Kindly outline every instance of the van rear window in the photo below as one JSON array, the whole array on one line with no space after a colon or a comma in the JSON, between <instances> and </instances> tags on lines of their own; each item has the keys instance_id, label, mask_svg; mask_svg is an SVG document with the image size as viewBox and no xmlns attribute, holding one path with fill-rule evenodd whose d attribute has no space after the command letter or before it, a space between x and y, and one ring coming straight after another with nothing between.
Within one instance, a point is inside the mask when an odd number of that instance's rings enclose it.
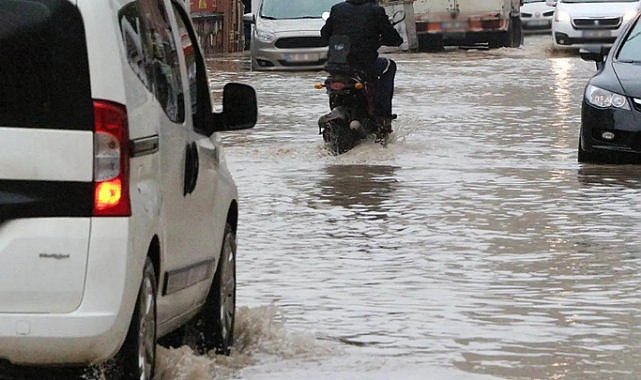
<instances>
[{"instance_id":1,"label":"van rear window","mask_svg":"<svg viewBox=\"0 0 641 380\"><path fill-rule=\"evenodd\" d=\"M78 9L67 0L0 0L0 127L12 127L58 129L88 130L93 128L93 116L87 52L83 21Z\"/></svg>"}]
</instances>

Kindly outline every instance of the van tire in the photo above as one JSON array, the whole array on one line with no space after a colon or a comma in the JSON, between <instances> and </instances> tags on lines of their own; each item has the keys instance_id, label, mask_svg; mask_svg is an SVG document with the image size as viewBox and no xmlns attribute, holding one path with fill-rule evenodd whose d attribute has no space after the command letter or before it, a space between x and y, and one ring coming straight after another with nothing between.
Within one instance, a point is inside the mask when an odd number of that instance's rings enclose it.
<instances>
[{"instance_id":1,"label":"van tire","mask_svg":"<svg viewBox=\"0 0 641 380\"><path fill-rule=\"evenodd\" d=\"M192 330L187 335L191 337L195 331L197 338L196 349L200 354L205 354L212 350L221 355L230 355L234 337L234 331L236 300L236 242L235 233L228 223L224 233L221 253L215 274L205 304L188 326L188 330Z\"/></svg>"},{"instance_id":2,"label":"van tire","mask_svg":"<svg viewBox=\"0 0 641 380\"><path fill-rule=\"evenodd\" d=\"M144 266L142 279L128 333L120 350L114 358L115 366L107 365L105 377L109 379L134 380L150 380L154 377L156 354L156 325L157 321L156 308L157 286L155 271L151 260L147 258ZM118 371L113 374L109 371Z\"/></svg>"}]
</instances>

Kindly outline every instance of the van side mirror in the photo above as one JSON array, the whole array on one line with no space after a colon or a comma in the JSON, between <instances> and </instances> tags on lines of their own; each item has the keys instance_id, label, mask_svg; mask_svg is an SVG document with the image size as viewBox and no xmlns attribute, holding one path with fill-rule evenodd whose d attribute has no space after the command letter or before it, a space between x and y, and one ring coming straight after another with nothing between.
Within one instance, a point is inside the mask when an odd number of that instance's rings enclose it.
<instances>
[{"instance_id":1,"label":"van side mirror","mask_svg":"<svg viewBox=\"0 0 641 380\"><path fill-rule=\"evenodd\" d=\"M216 130L235 130L246 129L254 127L257 121L257 103L256 92L251 86L238 83L227 83L223 89L223 108L222 113L214 114L214 119L218 121Z\"/></svg>"},{"instance_id":2,"label":"van side mirror","mask_svg":"<svg viewBox=\"0 0 641 380\"><path fill-rule=\"evenodd\" d=\"M404 21L406 17L404 10L400 9L402 10L397 10L390 19L390 22L393 26L398 24Z\"/></svg>"},{"instance_id":3,"label":"van side mirror","mask_svg":"<svg viewBox=\"0 0 641 380\"><path fill-rule=\"evenodd\" d=\"M602 68L605 62L605 57L608 55L610 48L602 46L588 46L579 50L579 53L582 59L586 61L594 61L598 70Z\"/></svg>"}]
</instances>

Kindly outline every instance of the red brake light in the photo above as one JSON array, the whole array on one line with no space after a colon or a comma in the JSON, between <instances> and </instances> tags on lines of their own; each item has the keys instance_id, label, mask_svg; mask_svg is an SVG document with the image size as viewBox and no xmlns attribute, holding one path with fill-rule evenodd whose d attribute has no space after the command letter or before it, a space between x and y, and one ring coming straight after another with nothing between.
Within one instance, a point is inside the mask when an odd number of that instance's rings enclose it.
<instances>
[{"instance_id":1,"label":"red brake light","mask_svg":"<svg viewBox=\"0 0 641 380\"><path fill-rule=\"evenodd\" d=\"M94 100L94 199L93 216L130 216L131 212L129 192L129 149L127 113L125 106L111 102Z\"/></svg>"},{"instance_id":2,"label":"red brake light","mask_svg":"<svg viewBox=\"0 0 641 380\"><path fill-rule=\"evenodd\" d=\"M342 82L337 82L331 82L329 86L331 88L329 89L340 91L338 90L343 90L346 86L346 84Z\"/></svg>"}]
</instances>

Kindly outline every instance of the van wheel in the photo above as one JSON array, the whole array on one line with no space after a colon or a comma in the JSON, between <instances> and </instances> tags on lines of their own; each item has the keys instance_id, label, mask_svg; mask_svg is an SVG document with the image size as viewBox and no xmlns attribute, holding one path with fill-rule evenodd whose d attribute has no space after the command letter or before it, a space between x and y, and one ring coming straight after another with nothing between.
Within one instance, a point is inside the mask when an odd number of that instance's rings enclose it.
<instances>
[{"instance_id":1,"label":"van wheel","mask_svg":"<svg viewBox=\"0 0 641 380\"><path fill-rule=\"evenodd\" d=\"M153 380L156 355L156 305L157 285L154 267L148 257L144 267L143 276L129 330L124 343L115 358L115 366L108 366L106 375L108 379L137 380ZM121 373L112 374L108 371L117 371Z\"/></svg>"},{"instance_id":2,"label":"van wheel","mask_svg":"<svg viewBox=\"0 0 641 380\"><path fill-rule=\"evenodd\" d=\"M198 341L195 347L199 353L204 354L211 350L215 350L216 354L230 355L233 341L236 301L236 245L235 234L230 225L226 225L221 254L207 300L199 313L194 319L188 329L197 331Z\"/></svg>"}]
</instances>

